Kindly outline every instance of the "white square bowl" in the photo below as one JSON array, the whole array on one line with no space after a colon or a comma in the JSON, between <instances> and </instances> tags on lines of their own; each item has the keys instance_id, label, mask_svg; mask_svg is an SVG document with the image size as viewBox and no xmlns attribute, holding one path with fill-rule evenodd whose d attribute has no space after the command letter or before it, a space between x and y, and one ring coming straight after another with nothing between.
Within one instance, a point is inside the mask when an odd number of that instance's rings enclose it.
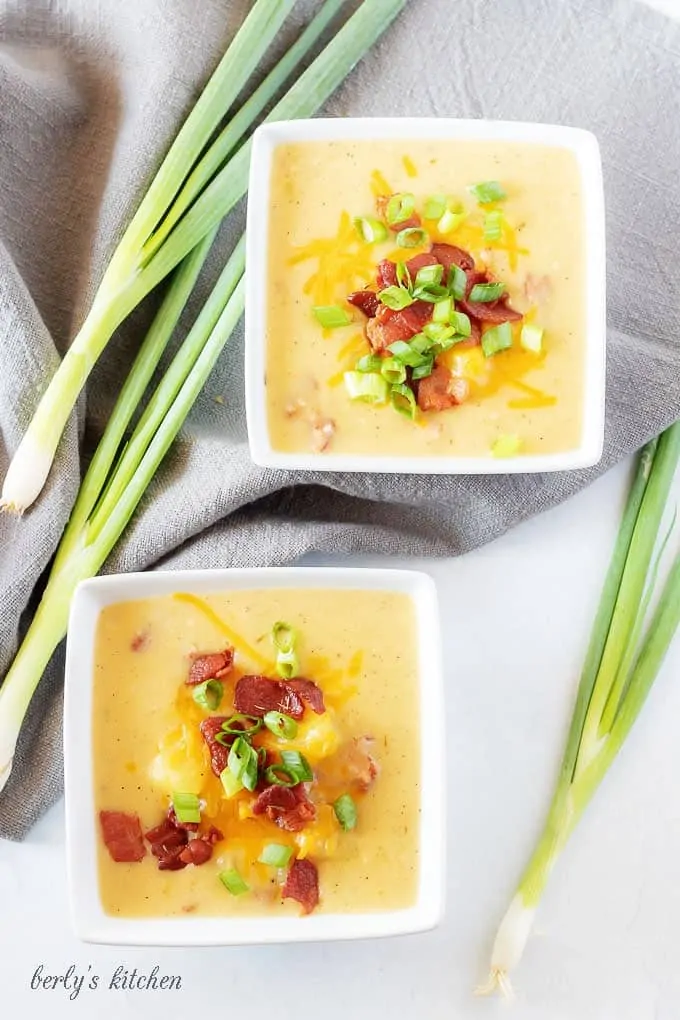
<instances>
[{"instance_id":1,"label":"white square bowl","mask_svg":"<svg viewBox=\"0 0 680 1020\"><path fill-rule=\"evenodd\" d=\"M72 919L76 935L87 942L127 945L179 946L260 944L353 939L415 933L436 927L443 914L445 882L445 781L443 685L437 596L433 579L418 571L311 567L157 572L100 577L80 583L72 603L67 643L64 724L67 865ZM351 914L314 914L308 917L250 917L117 918L104 913L99 896L97 866L98 833L93 784L92 726L95 637L100 612L108 604L187 591L200 595L222 591L271 588L375 590L407 593L414 601L417 623L421 760L421 781L418 891L415 905L402 910Z\"/></svg>"},{"instance_id":2,"label":"white square bowl","mask_svg":"<svg viewBox=\"0 0 680 1020\"><path fill-rule=\"evenodd\" d=\"M274 468L321 471L439 474L501 474L569 470L591 466L599 461L603 448L605 404L606 304L605 217L601 160L597 139L589 131L565 126L515 122L422 118L309 119L262 125L254 134L248 199L245 340L246 346L245 369L247 423L251 457L257 465ZM265 382L270 186L273 155L276 147L284 143L349 140L382 140L386 139L496 140L565 148L575 155L581 174L586 238L586 340L582 434L580 446L568 451L545 455L508 457L386 456L322 453L290 453L273 450L268 431Z\"/></svg>"}]
</instances>

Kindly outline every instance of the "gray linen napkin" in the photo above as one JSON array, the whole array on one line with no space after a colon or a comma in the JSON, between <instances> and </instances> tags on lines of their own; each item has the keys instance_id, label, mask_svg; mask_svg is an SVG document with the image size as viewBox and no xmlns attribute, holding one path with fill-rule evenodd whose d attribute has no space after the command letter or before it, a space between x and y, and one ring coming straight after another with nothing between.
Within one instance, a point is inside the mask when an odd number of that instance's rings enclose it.
<instances>
[{"instance_id":1,"label":"gray linen napkin","mask_svg":"<svg viewBox=\"0 0 680 1020\"><path fill-rule=\"evenodd\" d=\"M568 497L680 415L680 274L680 134L676 118L680 93L680 26L625 0L412 0L399 20L326 107L327 115L425 115L522 119L582 126L596 132L602 146L608 207L609 377L606 453L594 470L561 475L498 478L307 475L260 470L249 461L243 409L242 336L234 336L107 570L288 563L308 550L456 555L494 538L519 521ZM0 477L43 388L72 337L113 247L184 114L248 8L247 0L59 0L0 0ZM40 501L22 521L0 517L0 678L11 660L78 487L82 457L92 450L148 320L148 309L132 317L102 358L62 442L55 468ZM58 652L46 672L20 743L12 779L0 800L0 835L19 839L61 791L61 687L64 653ZM228 224L203 286L204 295L242 221L243 209ZM277 45L282 49L316 5L302 0Z\"/></svg>"}]
</instances>

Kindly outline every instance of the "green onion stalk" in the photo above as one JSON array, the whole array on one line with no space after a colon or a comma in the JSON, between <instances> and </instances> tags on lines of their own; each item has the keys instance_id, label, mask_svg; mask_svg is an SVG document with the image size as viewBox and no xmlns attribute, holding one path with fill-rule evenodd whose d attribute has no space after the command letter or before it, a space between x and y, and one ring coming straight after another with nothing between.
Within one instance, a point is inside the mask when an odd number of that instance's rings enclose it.
<instances>
[{"instance_id":1,"label":"green onion stalk","mask_svg":"<svg viewBox=\"0 0 680 1020\"><path fill-rule=\"evenodd\" d=\"M163 301L132 366L80 488L72 513L59 545L40 604L0 689L0 791L8 780L20 730L34 692L52 654L66 633L70 600L79 582L98 574L124 530L186 418L244 310L244 237L237 245L212 292L126 441L127 431L198 278L221 221L234 203L224 198L212 215L205 215L166 259L164 273L155 273L154 284L174 270ZM287 117L308 116L317 110L392 21L407 0L366 0L277 106ZM295 66L290 53L299 61L340 5L338 0L329 0L313 22L255 95L261 96L251 107L252 120ZM245 192L249 147L245 147L219 172L225 174L236 159L239 194ZM143 204L130 229L136 240L148 233ZM265 0L269 13L289 7L274 0ZM74 400L77 388L66 388L61 399ZM170 233L170 237L187 222L186 215ZM55 385L62 386L56 375L45 397ZM68 354L63 364L78 365ZM201 198L191 205L190 216L200 204ZM222 155L231 147L222 142ZM263 4L253 6L251 17ZM21 505L4 497L18 509Z\"/></svg>"},{"instance_id":2,"label":"green onion stalk","mask_svg":"<svg viewBox=\"0 0 680 1020\"><path fill-rule=\"evenodd\" d=\"M546 883L564 846L627 737L640 712L680 623L680 553L676 554L660 593L657 578L660 560L675 523L675 516L665 536L660 528L680 455L680 421L641 451L594 622L558 780L544 828L497 933L492 950L489 980L479 991L485 994L498 988L506 994L510 992L509 975L523 954ZM647 624L651 599L658 595L656 606Z\"/></svg>"},{"instance_id":3,"label":"green onion stalk","mask_svg":"<svg viewBox=\"0 0 680 1020\"><path fill-rule=\"evenodd\" d=\"M222 120L253 73L293 7L296 0L257 0L181 129L107 267L89 313L39 403L32 420L10 463L0 499L0 508L20 514L34 502L45 484L65 425L91 370L119 325L145 297L219 224L246 192L251 142L241 144L250 127L284 84L340 8L344 0L327 0L301 37L224 129L220 129ZM267 121L310 117L316 112L398 14L408 0L364 0L360 7L266 117Z\"/></svg>"}]
</instances>

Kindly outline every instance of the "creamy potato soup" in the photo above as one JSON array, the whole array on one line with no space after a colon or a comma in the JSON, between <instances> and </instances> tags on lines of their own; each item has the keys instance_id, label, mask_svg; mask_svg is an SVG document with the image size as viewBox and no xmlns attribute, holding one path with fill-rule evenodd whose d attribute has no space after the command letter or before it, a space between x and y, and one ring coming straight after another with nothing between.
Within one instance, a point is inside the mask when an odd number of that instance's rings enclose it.
<instances>
[{"instance_id":1,"label":"creamy potato soup","mask_svg":"<svg viewBox=\"0 0 680 1020\"><path fill-rule=\"evenodd\" d=\"M273 154L269 244L266 390L269 436L276 451L384 455L509 456L557 453L576 448L581 442L585 358L584 229L580 174L575 156L567 149L507 141L416 141L282 143Z\"/></svg>"},{"instance_id":2,"label":"creamy potato soup","mask_svg":"<svg viewBox=\"0 0 680 1020\"><path fill-rule=\"evenodd\" d=\"M99 837L99 888L104 911L115 916L247 915L378 911L409 907L417 898L420 766L416 616L408 595L384 591L254 590L197 597L186 594L113 604L102 611L96 636L93 736L95 799Z\"/></svg>"}]
</instances>

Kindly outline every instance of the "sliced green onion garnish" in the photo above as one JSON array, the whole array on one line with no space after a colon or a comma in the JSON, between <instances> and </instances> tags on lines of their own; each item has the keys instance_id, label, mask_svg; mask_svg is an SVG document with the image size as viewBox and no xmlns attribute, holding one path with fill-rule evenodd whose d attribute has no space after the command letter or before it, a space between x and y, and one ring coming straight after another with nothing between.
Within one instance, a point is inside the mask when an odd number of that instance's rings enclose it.
<instances>
[{"instance_id":1,"label":"sliced green onion garnish","mask_svg":"<svg viewBox=\"0 0 680 1020\"><path fill-rule=\"evenodd\" d=\"M355 227L359 235L365 242L370 244L382 242L387 239L389 233L384 223L377 219L369 217L357 217L354 221Z\"/></svg>"},{"instance_id":2,"label":"sliced green onion garnish","mask_svg":"<svg viewBox=\"0 0 680 1020\"><path fill-rule=\"evenodd\" d=\"M406 378L406 369L402 362L393 357L384 359L381 366L381 373L384 379L391 385L402 383Z\"/></svg>"},{"instance_id":3,"label":"sliced green onion garnish","mask_svg":"<svg viewBox=\"0 0 680 1020\"><path fill-rule=\"evenodd\" d=\"M355 803L350 794L343 794L333 803L333 807L337 820L346 832L355 828L357 823L357 811Z\"/></svg>"},{"instance_id":4,"label":"sliced green onion garnish","mask_svg":"<svg viewBox=\"0 0 680 1020\"><path fill-rule=\"evenodd\" d=\"M424 328L425 335L431 346L443 343L453 337L455 331L452 326L441 323L428 323Z\"/></svg>"},{"instance_id":5,"label":"sliced green onion garnish","mask_svg":"<svg viewBox=\"0 0 680 1020\"><path fill-rule=\"evenodd\" d=\"M355 366L355 370L362 373L371 372L379 372L382 362L382 358L377 355L365 355L358 360Z\"/></svg>"},{"instance_id":6,"label":"sliced green onion garnish","mask_svg":"<svg viewBox=\"0 0 680 1020\"><path fill-rule=\"evenodd\" d=\"M388 348L394 359L402 364L410 367L414 367L422 363L423 359L423 352L412 346L413 342L409 344L403 341L397 341L388 347Z\"/></svg>"},{"instance_id":7,"label":"sliced green onion garnish","mask_svg":"<svg viewBox=\"0 0 680 1020\"><path fill-rule=\"evenodd\" d=\"M499 298L504 294L506 289L504 283L499 282L495 283L479 283L474 285L471 290L468 299L471 302L487 303L495 300Z\"/></svg>"},{"instance_id":8,"label":"sliced green onion garnish","mask_svg":"<svg viewBox=\"0 0 680 1020\"><path fill-rule=\"evenodd\" d=\"M433 321L436 323L448 323L453 310L453 300L450 295L436 302L433 312Z\"/></svg>"},{"instance_id":9,"label":"sliced green onion garnish","mask_svg":"<svg viewBox=\"0 0 680 1020\"><path fill-rule=\"evenodd\" d=\"M424 267L417 271L414 285L416 288L434 284L440 284L444 272L444 268L441 264L437 264Z\"/></svg>"},{"instance_id":10,"label":"sliced green onion garnish","mask_svg":"<svg viewBox=\"0 0 680 1020\"><path fill-rule=\"evenodd\" d=\"M448 293L447 288L442 285L436 284L429 284L415 288L413 292L413 299L420 300L435 304L444 299Z\"/></svg>"},{"instance_id":11,"label":"sliced green onion garnish","mask_svg":"<svg viewBox=\"0 0 680 1020\"><path fill-rule=\"evenodd\" d=\"M392 285L379 292L378 297L381 302L389 308L393 310L400 310L412 304L415 300L406 288Z\"/></svg>"},{"instance_id":12,"label":"sliced green onion garnish","mask_svg":"<svg viewBox=\"0 0 680 1020\"><path fill-rule=\"evenodd\" d=\"M306 758L299 751L284 751L280 753L283 765L297 776L299 782L311 782L313 779L313 772Z\"/></svg>"},{"instance_id":13,"label":"sliced green onion garnish","mask_svg":"<svg viewBox=\"0 0 680 1020\"><path fill-rule=\"evenodd\" d=\"M240 792L244 787L240 779L236 778L228 766L220 773L220 778L226 797L230 799Z\"/></svg>"},{"instance_id":14,"label":"sliced green onion garnish","mask_svg":"<svg viewBox=\"0 0 680 1020\"><path fill-rule=\"evenodd\" d=\"M446 195L434 195L427 198L424 207L424 218L428 220L439 220L441 216L445 213L447 206Z\"/></svg>"},{"instance_id":15,"label":"sliced green onion garnish","mask_svg":"<svg viewBox=\"0 0 680 1020\"><path fill-rule=\"evenodd\" d=\"M193 700L201 707L209 711L213 711L219 707L223 696L223 687L222 682L212 679L195 686L192 691Z\"/></svg>"},{"instance_id":16,"label":"sliced green onion garnish","mask_svg":"<svg viewBox=\"0 0 680 1020\"><path fill-rule=\"evenodd\" d=\"M455 310L450 317L450 322L453 327L455 332L467 337L471 336L471 325L469 317L464 313Z\"/></svg>"},{"instance_id":17,"label":"sliced green onion garnish","mask_svg":"<svg viewBox=\"0 0 680 1020\"><path fill-rule=\"evenodd\" d=\"M480 204L488 204L505 199L507 196L505 191L501 184L497 181L485 181L469 187L470 192L475 196Z\"/></svg>"},{"instance_id":18,"label":"sliced green onion garnish","mask_svg":"<svg viewBox=\"0 0 680 1020\"><path fill-rule=\"evenodd\" d=\"M454 232L464 221L467 215L461 203L450 203L438 221L437 228L440 233L445 234Z\"/></svg>"},{"instance_id":19,"label":"sliced green onion garnish","mask_svg":"<svg viewBox=\"0 0 680 1020\"><path fill-rule=\"evenodd\" d=\"M362 400L371 404L385 404L389 398L389 386L380 373L351 371L344 373L344 384L351 400Z\"/></svg>"},{"instance_id":20,"label":"sliced green onion garnish","mask_svg":"<svg viewBox=\"0 0 680 1020\"><path fill-rule=\"evenodd\" d=\"M467 288L467 277L465 272L457 265L451 265L449 272L447 286L449 292L455 300L461 300L465 297L465 293Z\"/></svg>"},{"instance_id":21,"label":"sliced green onion garnish","mask_svg":"<svg viewBox=\"0 0 680 1020\"><path fill-rule=\"evenodd\" d=\"M282 621L277 621L272 628L272 640L277 651L276 668L279 675L284 679L290 679L299 673L299 663L295 648L297 637L295 630L288 624Z\"/></svg>"},{"instance_id":22,"label":"sliced green onion garnish","mask_svg":"<svg viewBox=\"0 0 680 1020\"><path fill-rule=\"evenodd\" d=\"M543 329L535 325L529 323L523 325L520 334L520 344L523 348L537 354L542 352Z\"/></svg>"},{"instance_id":23,"label":"sliced green onion garnish","mask_svg":"<svg viewBox=\"0 0 680 1020\"><path fill-rule=\"evenodd\" d=\"M415 367L412 372L412 380L418 380L427 377L432 373L434 365L434 357L424 358L421 364Z\"/></svg>"},{"instance_id":24,"label":"sliced green onion garnish","mask_svg":"<svg viewBox=\"0 0 680 1020\"><path fill-rule=\"evenodd\" d=\"M270 711L265 714L263 718L264 725L275 735L287 739L292 739L296 736L298 729L298 725L296 721L289 716L276 711Z\"/></svg>"},{"instance_id":25,"label":"sliced green onion garnish","mask_svg":"<svg viewBox=\"0 0 680 1020\"><path fill-rule=\"evenodd\" d=\"M509 322L505 322L490 329L483 333L481 343L484 354L487 357L492 356L512 346L512 330Z\"/></svg>"},{"instance_id":26,"label":"sliced green onion garnish","mask_svg":"<svg viewBox=\"0 0 680 1020\"><path fill-rule=\"evenodd\" d=\"M199 823L201 820L200 803L197 795L190 793L174 792L172 795L172 803L177 821L181 823Z\"/></svg>"},{"instance_id":27,"label":"sliced green onion garnish","mask_svg":"<svg viewBox=\"0 0 680 1020\"><path fill-rule=\"evenodd\" d=\"M300 781L293 770L282 764L274 764L265 769L264 776L269 784L285 787L295 787Z\"/></svg>"},{"instance_id":28,"label":"sliced green onion garnish","mask_svg":"<svg viewBox=\"0 0 680 1020\"><path fill-rule=\"evenodd\" d=\"M291 847L281 844L275 843L271 843L264 846L262 851L258 859L259 862L273 867L280 868L286 867L292 855L293 851Z\"/></svg>"},{"instance_id":29,"label":"sliced green onion garnish","mask_svg":"<svg viewBox=\"0 0 680 1020\"><path fill-rule=\"evenodd\" d=\"M229 870L220 872L218 876L220 880L225 887L232 895L237 896L241 895L250 891L250 888L236 869L233 868Z\"/></svg>"},{"instance_id":30,"label":"sliced green onion garnish","mask_svg":"<svg viewBox=\"0 0 680 1020\"><path fill-rule=\"evenodd\" d=\"M494 210L485 214L483 230L485 241L495 241L500 240L502 236L503 220L503 213L499 210Z\"/></svg>"},{"instance_id":31,"label":"sliced green onion garnish","mask_svg":"<svg viewBox=\"0 0 680 1020\"><path fill-rule=\"evenodd\" d=\"M418 227L411 227L401 230L396 237L396 242L398 246L405 248L414 248L422 246L426 244L428 240L428 235L426 231Z\"/></svg>"},{"instance_id":32,"label":"sliced green onion garnish","mask_svg":"<svg viewBox=\"0 0 680 1020\"><path fill-rule=\"evenodd\" d=\"M496 458L506 458L515 456L520 452L522 445L522 440L518 435L512 434L506 434L498 437L493 443L491 449L492 455Z\"/></svg>"},{"instance_id":33,"label":"sliced green onion garnish","mask_svg":"<svg viewBox=\"0 0 680 1020\"><path fill-rule=\"evenodd\" d=\"M223 722L221 729L224 733L233 735L251 737L262 728L262 722L261 718L240 713L236 713Z\"/></svg>"},{"instance_id":34,"label":"sliced green onion garnish","mask_svg":"<svg viewBox=\"0 0 680 1020\"><path fill-rule=\"evenodd\" d=\"M400 261L396 263L396 276L398 285L410 291L413 285L411 274L405 262Z\"/></svg>"},{"instance_id":35,"label":"sliced green onion garnish","mask_svg":"<svg viewBox=\"0 0 680 1020\"><path fill-rule=\"evenodd\" d=\"M392 387L390 393L390 397L393 408L400 413L411 419L415 419L417 406L413 392L408 385L401 384Z\"/></svg>"},{"instance_id":36,"label":"sliced green onion garnish","mask_svg":"<svg viewBox=\"0 0 680 1020\"><path fill-rule=\"evenodd\" d=\"M410 193L401 193L391 196L386 207L386 217L387 223L391 226L397 225L409 219L413 214L415 210L415 196Z\"/></svg>"},{"instance_id":37,"label":"sliced green onion garnish","mask_svg":"<svg viewBox=\"0 0 680 1020\"><path fill-rule=\"evenodd\" d=\"M229 752L228 761L228 767L236 779L240 781L247 790L253 791L257 784L259 759L258 753L244 737L238 737L234 742Z\"/></svg>"},{"instance_id":38,"label":"sliced green onion garnish","mask_svg":"<svg viewBox=\"0 0 680 1020\"><path fill-rule=\"evenodd\" d=\"M340 306L335 305L331 306L315 306L312 310L314 315L322 326L327 329L333 329L342 327L352 324L352 319L348 312Z\"/></svg>"},{"instance_id":39,"label":"sliced green onion garnish","mask_svg":"<svg viewBox=\"0 0 680 1020\"><path fill-rule=\"evenodd\" d=\"M421 332L412 338L407 346L408 346L411 351L422 355L430 350L433 345L433 341L427 336L425 332Z\"/></svg>"}]
</instances>

